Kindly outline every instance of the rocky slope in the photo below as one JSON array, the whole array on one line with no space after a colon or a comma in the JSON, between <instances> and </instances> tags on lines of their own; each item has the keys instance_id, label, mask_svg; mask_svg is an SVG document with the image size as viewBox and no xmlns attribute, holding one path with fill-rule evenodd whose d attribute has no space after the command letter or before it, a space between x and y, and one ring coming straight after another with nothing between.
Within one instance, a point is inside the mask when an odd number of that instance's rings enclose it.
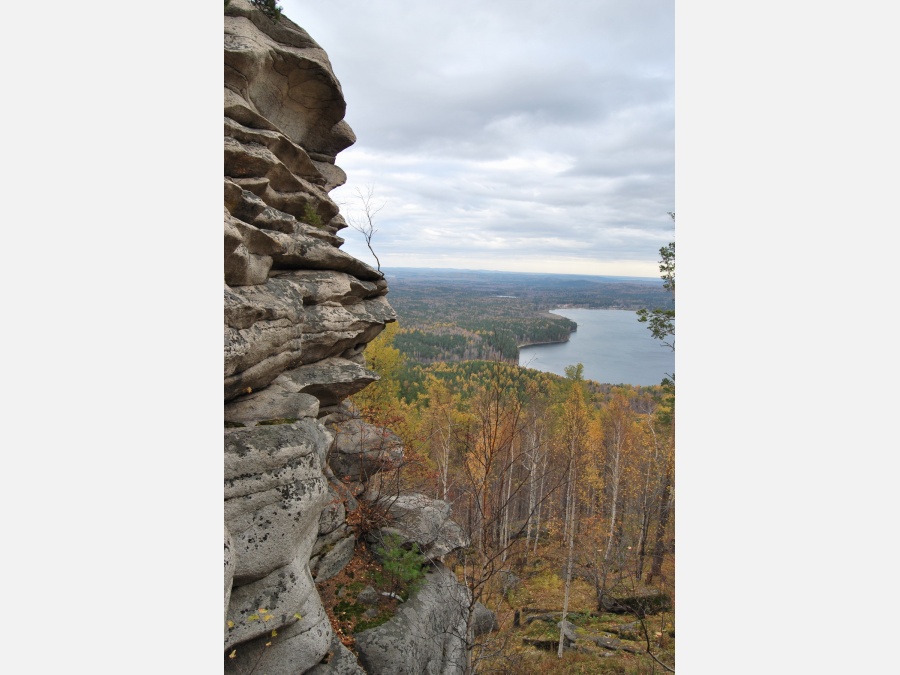
<instances>
[{"instance_id":1,"label":"rocky slope","mask_svg":"<svg viewBox=\"0 0 900 675\"><path fill-rule=\"evenodd\" d=\"M224 167L224 301L225 503L224 588L226 673L277 673L387 673L373 654L364 671L355 656L336 640L314 584L338 572L353 554L357 536L346 522L346 513L367 497L367 480L402 457L402 446L394 435L353 418L341 403L378 377L365 367L363 349L396 315L386 300L387 284L379 272L341 250L339 232L346 224L328 193L346 180L334 157L356 139L344 120L345 100L324 50L301 28L284 17L274 22L246 0L233 0L225 10ZM460 614L442 618L441 595L465 592L439 564L440 556L465 543L445 504L413 494L395 502L393 530L428 551L435 561L432 581L396 622L414 621L435 631L456 632ZM450 640L431 649L424 643L408 650L407 657L428 666L420 672L455 672L462 642ZM404 632L389 621L382 634L369 634L368 642L384 652ZM334 476L354 475L350 485Z\"/></svg>"}]
</instances>

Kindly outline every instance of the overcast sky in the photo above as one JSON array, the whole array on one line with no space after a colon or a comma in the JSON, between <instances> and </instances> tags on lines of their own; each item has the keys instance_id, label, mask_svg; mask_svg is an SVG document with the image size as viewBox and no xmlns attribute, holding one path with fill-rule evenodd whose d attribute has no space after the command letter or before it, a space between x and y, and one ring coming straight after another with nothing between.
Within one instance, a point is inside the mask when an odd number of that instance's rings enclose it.
<instances>
[{"instance_id":1,"label":"overcast sky","mask_svg":"<svg viewBox=\"0 0 900 675\"><path fill-rule=\"evenodd\" d=\"M347 119L359 141L338 155L337 162L348 174L348 184L331 192L348 216L354 215L355 191L373 185L376 203L385 205L377 215L373 245L383 267L437 267L658 277L658 249L674 238L674 225L666 212L674 210L674 2L670 0L511 0L432 2L417 0L281 0L285 14L303 28L327 51L347 101ZM345 251L374 263L359 234L347 229Z\"/></svg>"}]
</instances>

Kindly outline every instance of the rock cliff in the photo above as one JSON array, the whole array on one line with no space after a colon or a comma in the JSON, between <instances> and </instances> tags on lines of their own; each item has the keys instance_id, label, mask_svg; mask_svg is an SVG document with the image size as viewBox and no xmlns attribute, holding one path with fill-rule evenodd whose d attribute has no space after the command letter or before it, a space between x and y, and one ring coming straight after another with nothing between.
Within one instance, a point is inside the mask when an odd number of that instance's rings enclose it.
<instances>
[{"instance_id":1,"label":"rock cliff","mask_svg":"<svg viewBox=\"0 0 900 675\"><path fill-rule=\"evenodd\" d=\"M379 656L370 656L367 671L335 637L315 585L341 569L353 554L357 536L345 521L347 510L366 497L367 480L403 455L398 437L349 416L342 401L378 378L365 367L364 348L396 316L386 299L387 285L381 273L341 250L340 230L347 226L329 192L347 179L334 157L356 140L344 117L346 107L341 88L325 52L304 30L284 17L274 22L247 0L232 0L225 10L224 165L224 361L225 474L224 591L226 673L380 673ZM425 591L396 618L442 631L449 620L455 633L461 616L442 619L441 594L465 592L439 563L440 556L465 543L445 504L417 496L406 496L395 503L396 528L407 541L416 541L436 560ZM445 660L457 661L461 643L446 643L431 654L427 645L417 646L405 656L428 664L428 672L456 672ZM391 637L369 635L374 651L390 649ZM335 479L333 469L360 478L352 488Z\"/></svg>"}]
</instances>

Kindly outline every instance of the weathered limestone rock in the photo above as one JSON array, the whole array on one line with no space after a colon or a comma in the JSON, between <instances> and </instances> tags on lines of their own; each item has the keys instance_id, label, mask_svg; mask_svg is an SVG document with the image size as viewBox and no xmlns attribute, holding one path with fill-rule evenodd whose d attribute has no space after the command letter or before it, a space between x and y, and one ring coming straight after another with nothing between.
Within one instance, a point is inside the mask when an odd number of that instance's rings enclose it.
<instances>
[{"instance_id":1,"label":"weathered limestone rock","mask_svg":"<svg viewBox=\"0 0 900 675\"><path fill-rule=\"evenodd\" d=\"M345 398L357 392L378 379L378 375L356 363L340 357L333 357L284 372L286 382L285 387L290 386L295 391L309 394L319 399L320 408L336 406Z\"/></svg>"},{"instance_id":2,"label":"weathered limestone rock","mask_svg":"<svg viewBox=\"0 0 900 675\"><path fill-rule=\"evenodd\" d=\"M327 481L322 473L323 461L322 451L330 439L327 431L311 419L301 419L297 423L227 430L225 436L225 521L234 541L235 560L234 583L238 585L260 578L289 563L299 555L307 559L318 532L319 513L327 502Z\"/></svg>"},{"instance_id":3,"label":"weathered limestone rock","mask_svg":"<svg viewBox=\"0 0 900 675\"><path fill-rule=\"evenodd\" d=\"M254 640L246 642L236 636L226 643L226 655L233 649L237 652L235 658L225 658L225 674L230 675L245 675L262 672L272 675L295 675L306 671L322 660L328 650L334 634L305 564L303 571L292 567L278 583L288 587L277 596L280 585L276 586L275 593L244 591L236 604L250 608L243 614L237 611L231 617L237 627L239 619L245 625L254 626ZM274 616L270 621L259 620L247 621L248 617L260 614L259 607L268 611L261 616ZM277 636L270 635L272 629L277 630ZM295 576L299 582L291 586ZM262 582L256 582L253 586L261 586Z\"/></svg>"},{"instance_id":4,"label":"weathered limestone rock","mask_svg":"<svg viewBox=\"0 0 900 675\"><path fill-rule=\"evenodd\" d=\"M564 649L572 647L578 638L574 624L566 620L567 621L561 621L557 623L557 628L559 628L563 637Z\"/></svg>"},{"instance_id":5,"label":"weathered limestone rock","mask_svg":"<svg viewBox=\"0 0 900 675\"><path fill-rule=\"evenodd\" d=\"M334 164L336 154L356 140L343 118L347 104L324 50L286 17L273 22L247 0L232 0L225 10L224 167L224 284L225 520L225 673L364 675L355 658L334 636L310 573L311 566L322 581L342 568L353 553L355 538L346 523L345 502L357 505L349 489L335 480L325 460L334 438L319 418L330 415L349 396L378 378L365 367L363 349L396 315L386 300L387 285L381 273L339 249L344 240L336 234L347 225L327 192L346 181L345 173Z\"/></svg>"},{"instance_id":6,"label":"weathered limestone rock","mask_svg":"<svg viewBox=\"0 0 900 675\"><path fill-rule=\"evenodd\" d=\"M327 663L319 664L309 671L304 675L368 675L358 663L355 655L348 649L335 636L329 648L331 655Z\"/></svg>"},{"instance_id":7,"label":"weathered limestone rock","mask_svg":"<svg viewBox=\"0 0 900 675\"><path fill-rule=\"evenodd\" d=\"M331 533L344 523L346 516L346 509L344 505L343 500L332 484L329 484L328 489L329 500L326 506L322 511L319 518L319 525L318 532L320 536Z\"/></svg>"},{"instance_id":8,"label":"weathered limestone rock","mask_svg":"<svg viewBox=\"0 0 900 675\"><path fill-rule=\"evenodd\" d=\"M437 564L426 575L424 584L414 596L399 606L396 614L390 621L356 635L356 646L360 661L368 675L460 675L465 672L465 653L464 640L470 591L456 581L455 577L444 565Z\"/></svg>"},{"instance_id":9,"label":"weathered limestone rock","mask_svg":"<svg viewBox=\"0 0 900 675\"><path fill-rule=\"evenodd\" d=\"M489 609L480 602L476 602L473 609L474 614L473 621L474 634L478 636L499 630L500 628L495 612Z\"/></svg>"},{"instance_id":10,"label":"weathered limestone rock","mask_svg":"<svg viewBox=\"0 0 900 675\"><path fill-rule=\"evenodd\" d=\"M353 555L356 542L355 534L341 540L330 549L327 553L323 554L317 565L315 581L319 583L331 578L340 572L348 563Z\"/></svg>"},{"instance_id":11,"label":"weathered limestone rock","mask_svg":"<svg viewBox=\"0 0 900 675\"><path fill-rule=\"evenodd\" d=\"M234 545L228 528L225 525L224 532L224 605L225 613L227 614L232 588L235 564Z\"/></svg>"},{"instance_id":12,"label":"weathered limestone rock","mask_svg":"<svg viewBox=\"0 0 900 675\"><path fill-rule=\"evenodd\" d=\"M346 306L335 303L324 303L306 308L303 335L304 363L321 360L329 357L341 355L345 352L374 339L383 329L385 324L397 320L394 311L383 297L377 297Z\"/></svg>"},{"instance_id":13,"label":"weathered limestone rock","mask_svg":"<svg viewBox=\"0 0 900 675\"><path fill-rule=\"evenodd\" d=\"M237 104L226 107L226 114L236 120L252 127L258 116L264 118L272 130L279 131L316 159L333 162L336 154L355 142L355 136L343 119L346 111L342 90L324 50L301 28L285 17L274 23L245 0L233 0L225 12L225 86L244 100L250 115L243 115L233 109Z\"/></svg>"},{"instance_id":14,"label":"weathered limestone rock","mask_svg":"<svg viewBox=\"0 0 900 675\"><path fill-rule=\"evenodd\" d=\"M304 305L314 305L326 303L335 303L345 305L354 304L362 300L385 295L387 291L387 282L382 279L375 281L363 281L350 274L329 270L325 271L317 270L279 270L273 273L274 277L290 279L296 287L301 289Z\"/></svg>"},{"instance_id":15,"label":"weathered limestone rock","mask_svg":"<svg viewBox=\"0 0 900 675\"><path fill-rule=\"evenodd\" d=\"M305 615L298 610L303 605L310 607L321 603L305 561L298 558L287 565L254 582L233 588L225 631L225 649L282 628L298 621L296 614ZM264 616L272 616L267 622Z\"/></svg>"},{"instance_id":16,"label":"weathered limestone rock","mask_svg":"<svg viewBox=\"0 0 900 675\"><path fill-rule=\"evenodd\" d=\"M420 552L429 560L441 560L448 552L467 546L467 541L461 528L451 518L451 507L447 502L432 499L424 495L415 493L383 498L379 501L387 507L392 520L390 527L381 528L373 537L382 538L388 534L399 535L403 543L413 542L417 544Z\"/></svg>"},{"instance_id":17,"label":"weathered limestone rock","mask_svg":"<svg viewBox=\"0 0 900 675\"><path fill-rule=\"evenodd\" d=\"M287 278L277 277L262 286L226 287L225 366L225 400L271 384L280 373L304 365L315 364L352 353L379 334L387 321L393 321L393 311L382 296L343 307L337 304L319 305L303 308L301 291ZM356 381L357 388L328 397L330 402L321 405L336 405L344 397L357 391L378 377L355 362L347 371L334 374L340 382ZM348 366L347 359L326 363L335 366ZM324 383L333 373L320 373L319 380ZM311 369L305 373L318 372Z\"/></svg>"},{"instance_id":18,"label":"weathered limestone rock","mask_svg":"<svg viewBox=\"0 0 900 675\"><path fill-rule=\"evenodd\" d=\"M335 475L341 477L347 476L358 481L363 481L386 469L396 467L403 458L403 445L401 439L394 433L383 427L377 427L356 418L338 424L332 427L335 441L328 457L328 462Z\"/></svg>"}]
</instances>

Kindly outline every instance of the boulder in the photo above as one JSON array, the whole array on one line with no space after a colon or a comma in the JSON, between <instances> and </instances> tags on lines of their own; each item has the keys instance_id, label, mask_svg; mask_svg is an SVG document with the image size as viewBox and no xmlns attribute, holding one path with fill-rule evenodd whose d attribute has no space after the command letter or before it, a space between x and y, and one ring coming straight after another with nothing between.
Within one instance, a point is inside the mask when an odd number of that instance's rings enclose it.
<instances>
[{"instance_id":1,"label":"boulder","mask_svg":"<svg viewBox=\"0 0 900 675\"><path fill-rule=\"evenodd\" d=\"M337 477L349 477L355 480L363 481L384 470L397 467L403 458L403 445L399 436L385 428L372 425L358 418L339 423L331 427L334 437L334 443L328 455L328 464Z\"/></svg>"},{"instance_id":2,"label":"boulder","mask_svg":"<svg viewBox=\"0 0 900 675\"><path fill-rule=\"evenodd\" d=\"M247 605L249 613L242 615L236 611L231 617L237 627L239 618L246 625L255 626L256 637L249 641L226 641L225 675L246 675L263 672L269 675L294 675L304 672L319 663L328 651L334 634L305 564L302 569L294 568L274 589L276 596L269 592L250 592L238 598L239 606ZM248 622L247 617L260 616L260 620ZM262 583L257 581L257 590L262 591ZM291 585L294 576L300 582ZM272 620L264 621L265 616L272 616ZM233 650L236 657L228 658ZM270 610L264 614L260 608ZM272 637L272 630L278 633ZM277 594L282 586L284 590Z\"/></svg>"},{"instance_id":3,"label":"boulder","mask_svg":"<svg viewBox=\"0 0 900 675\"><path fill-rule=\"evenodd\" d=\"M467 546L467 540L460 526L451 519L451 507L447 502L432 499L424 495L415 493L389 497L380 497L379 502L388 512L392 525L372 533L371 538L376 544L388 533L399 535L403 544L416 543L420 552L429 560L441 560L448 552Z\"/></svg>"},{"instance_id":4,"label":"boulder","mask_svg":"<svg viewBox=\"0 0 900 675\"><path fill-rule=\"evenodd\" d=\"M226 622L224 647L227 651L240 644L268 634L273 630L278 630L298 622L303 622L303 629L308 630L318 623L317 613L324 613L305 559L297 558L289 564L252 583L233 588ZM317 663L325 653L324 649L309 665Z\"/></svg>"},{"instance_id":5,"label":"boulder","mask_svg":"<svg viewBox=\"0 0 900 675\"><path fill-rule=\"evenodd\" d=\"M354 654L348 649L335 637L332 641L326 663L321 663L305 673L304 675L368 675L360 666Z\"/></svg>"},{"instance_id":6,"label":"boulder","mask_svg":"<svg viewBox=\"0 0 900 675\"><path fill-rule=\"evenodd\" d=\"M395 616L382 625L356 634L356 647L360 662L368 674L417 675L462 675L465 671L466 658L464 637L470 596L467 588L457 582L455 577L444 565L437 564L426 574L423 585L408 601L399 605Z\"/></svg>"},{"instance_id":7,"label":"boulder","mask_svg":"<svg viewBox=\"0 0 900 675\"><path fill-rule=\"evenodd\" d=\"M356 599L358 603L370 605L376 605L379 599L379 593L371 586L366 586L358 595Z\"/></svg>"},{"instance_id":8,"label":"boulder","mask_svg":"<svg viewBox=\"0 0 900 675\"><path fill-rule=\"evenodd\" d=\"M473 609L473 622L474 634L478 636L499 630L500 628L495 612L489 609L480 602L476 602Z\"/></svg>"},{"instance_id":9,"label":"boulder","mask_svg":"<svg viewBox=\"0 0 900 675\"><path fill-rule=\"evenodd\" d=\"M349 562L353 556L355 548L356 538L354 534L339 541L328 552L323 554L317 565L315 581L319 583L331 578L340 572Z\"/></svg>"},{"instance_id":10,"label":"boulder","mask_svg":"<svg viewBox=\"0 0 900 675\"><path fill-rule=\"evenodd\" d=\"M560 628L564 643L564 648L569 648L577 641L578 637L576 633L574 624L566 620L564 620L557 623L557 627Z\"/></svg>"}]
</instances>

